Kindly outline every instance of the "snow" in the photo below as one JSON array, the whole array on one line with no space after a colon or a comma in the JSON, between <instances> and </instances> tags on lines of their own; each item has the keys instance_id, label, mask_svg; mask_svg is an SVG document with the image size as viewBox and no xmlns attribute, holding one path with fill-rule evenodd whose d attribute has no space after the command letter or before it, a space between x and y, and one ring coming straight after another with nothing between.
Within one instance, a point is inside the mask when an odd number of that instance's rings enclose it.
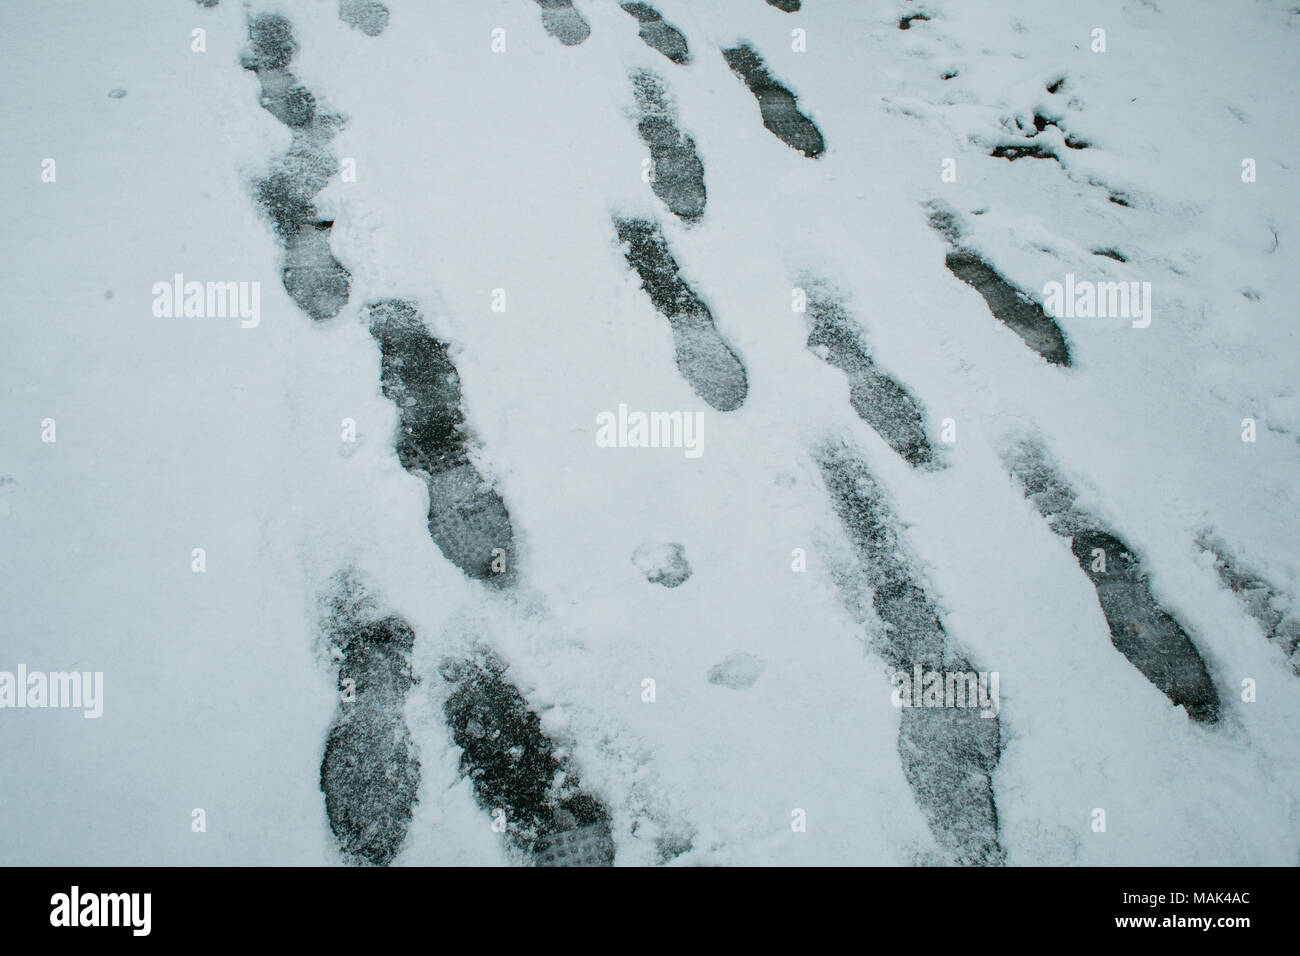
<instances>
[{"instance_id":1,"label":"snow","mask_svg":"<svg viewBox=\"0 0 1300 956\"><path fill-rule=\"evenodd\" d=\"M262 2L294 23L296 77L346 122L330 149L356 161L356 182L333 179L317 199L334 254L352 273L352 299L336 319L313 323L282 290L279 246L250 186L290 144L289 132L258 104L258 79L238 64L247 34L241 5L76 2L2 6L5 256L0 468L0 668L103 670L105 712L0 711L0 861L33 864L336 863L319 785L321 751L336 703L335 676L315 632L316 596L340 566L360 567L379 599L413 625L418 686L406 707L424 778L401 864L501 865L510 858L466 782L442 717L437 662L478 640L490 645L612 815L620 866L657 863L656 838L690 838L675 864L909 864L942 859L901 771L887 670L832 577L849 550L808 450L828 436L849 436L889 494L922 579L955 645L1001 678L1003 751L994 779L1002 844L1011 864L1294 865L1300 824L1300 703L1293 674L1194 542L1211 527L1293 600L1300 587L1295 233L1295 14L1278 2L860 3L808 0L796 15L753 2L653 4L690 42L691 63L677 66L638 39L636 19L610 3L576 0L592 34L574 47L547 35L537 5L518 0L458 4L389 0L390 24L373 38L340 22L334 2ZM457 364L479 469L498 483L520 543L519 587L503 594L466 579L428 538L424 484L399 466L363 303L393 296L415 299ZM1086 506L1142 551L1154 592L1195 641L1225 702L1221 725L1194 724L1113 649L1093 588L1005 470L1000 453L1019 432L1041 433ZM956 210L970 247L1027 291L1066 277L1152 282L1153 323L1063 318L1075 365L1048 366L943 267L945 247L922 205L937 198ZM943 471L912 470L851 409L844 375L811 353L790 290L806 272L842 288L877 362L921 400L933 443L945 417L958 428ZM672 335L617 246L612 215L651 216L749 376L744 406L723 414L701 401L674 366ZM708 204L699 225L680 224L644 183L630 72L644 67L662 78L704 165ZM826 137L826 155L812 161L773 137L719 49L748 40ZM260 281L262 320L153 317L150 287L180 271L196 280ZM597 447L597 415L619 407L703 413L705 453ZM1039 110L1091 145L1072 151L1052 126L1042 133L1065 161L987 156ZM679 543L692 575L676 588L649 583L632 556L645 543ZM746 689L718 685L709 673L735 658L755 677ZM916 8L931 17L900 32L897 17ZM358 444L339 442L343 418L357 421ZM192 28L207 29L207 52L190 51ZM1092 28L1106 28L1108 51L1090 51ZM1257 160L1258 182L1241 181L1243 156ZM57 160L57 182L40 181L42 158ZM1257 442L1241 442L1244 417L1258 420ZM190 571L194 547L206 549L207 573ZM40 441L44 418L57 420L57 443ZM791 832L793 809L807 811L807 833ZM791 572L794 548L807 550L807 572ZM206 810L207 832L191 831L192 809ZM807 53L791 50L793 28L806 30Z\"/></svg>"}]
</instances>

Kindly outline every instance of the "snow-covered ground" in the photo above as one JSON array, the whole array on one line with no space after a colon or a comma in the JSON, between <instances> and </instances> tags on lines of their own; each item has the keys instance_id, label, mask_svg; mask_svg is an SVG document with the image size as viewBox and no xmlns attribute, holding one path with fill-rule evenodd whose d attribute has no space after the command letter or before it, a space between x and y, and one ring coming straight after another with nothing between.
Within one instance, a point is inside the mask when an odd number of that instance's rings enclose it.
<instances>
[{"instance_id":1,"label":"snow-covered ground","mask_svg":"<svg viewBox=\"0 0 1300 956\"><path fill-rule=\"evenodd\" d=\"M321 789L325 744L347 711L338 686L353 658L322 634L321 607L350 568L378 609L414 631L409 674L385 714L408 729L419 782L393 863L496 865L528 859L461 761L476 720L457 725L447 662L490 651L585 794L605 808L616 864L1294 864L1300 861L1300 681L1288 656L1300 593L1300 356L1296 105L1300 10L1282 0L1094 0L1087 3L807 0L793 13L757 0L653 0L690 49L678 64L638 37L639 18L606 0L573 0L590 33L575 41L571 16L527 0L385 0L390 19L364 31L342 21L335 0L10 2L0 6L0 208L5 209L0 424L0 672L103 672L103 710L0 707L0 863L336 863L351 858ZM399 419L369 304L412 302L458 375L465 455L509 511L508 583L466 573L429 534L429 480L394 451ZM894 566L941 620L946 658L1001 677L992 769L981 776L949 736L907 759L907 713L891 703L892 647L924 644L874 600ZM350 274L345 306L320 319L306 314L280 280L287 247L259 203L257 182L306 141L337 166L312 201L331 254ZM1149 326L1139 318L1058 317L1069 362L1045 361L944 263L959 249L1041 304L1050 282L1135 282L1149 289ZM713 324L674 332L620 246L617 221L651 221ZM280 13L293 28L292 77L339 121L292 126L258 102L285 64L246 70L250 17ZM675 138L659 173L698 156L707 197L701 216L680 216L643 175L651 152L633 74L657 76ZM775 137L724 50L754 50L825 140L815 157ZM185 280L259 283L259 319L158 316L154 284ZM700 413L699 456L680 448L603 447L597 422L619 410ZM842 449L868 473L895 556L862 545L828 471L826 448ZM831 288L868 371L813 347L797 289ZM909 395L933 454L918 464L869 423L883 378ZM1012 473L1022 441L1036 441L1076 498L1063 531ZM1137 556L1115 622L1105 604L1113 575L1070 553L1079 527L1101 528ZM1209 719L1148 671L1174 655L1215 702ZM980 854L952 797L966 784L995 801ZM727 349L744 368L740 407L705 397ZM1123 653L1125 634L1140 644L1161 613L1183 638ZM363 815L375 795L345 794Z\"/></svg>"}]
</instances>

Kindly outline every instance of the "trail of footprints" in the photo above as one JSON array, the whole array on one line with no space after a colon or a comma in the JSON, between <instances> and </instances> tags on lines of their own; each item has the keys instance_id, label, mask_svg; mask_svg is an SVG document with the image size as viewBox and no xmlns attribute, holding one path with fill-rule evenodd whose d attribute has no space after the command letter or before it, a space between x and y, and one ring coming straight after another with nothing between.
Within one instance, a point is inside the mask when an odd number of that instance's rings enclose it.
<instances>
[{"instance_id":1,"label":"trail of footprints","mask_svg":"<svg viewBox=\"0 0 1300 956\"><path fill-rule=\"evenodd\" d=\"M337 665L341 700L325 744L320 780L329 822L344 858L375 865L391 864L403 847L418 798L421 763L402 715L407 697L422 685L410 669L414 631L403 619L384 611L349 570L332 581L320 630ZM480 646L472 655L442 662L444 716L479 804L501 821L514 850L538 865L610 865L615 857L610 812L579 780L495 655ZM366 306L369 329L381 352L380 387L399 412L395 450L402 467L425 482L429 493L428 532L445 557L470 577L502 590L515 584L513 527L504 500L475 467L455 364L412 300L386 299ZM1183 627L1155 601L1140 557L1117 534L1077 507L1076 496L1036 440L1013 442L1003 461L1094 586L1115 647L1158 689L1200 723L1218 722L1222 708L1207 667ZM319 219L312 201L337 168L327 148L342 119L325 113L288 69L296 48L288 21L278 14L258 14L248 21L251 46L242 63L260 79L263 106L294 132L293 144L255 191L285 247L284 284L293 300L314 320L335 316L349 300L350 275L328 249L330 222ZM852 610L863 585L870 591L871 614L863 618L874 651L895 671L974 672L976 667L953 645L900 540L897 521L883 489L847 442L830 440L811 449L834 509L857 556L857 565L833 572ZM984 865L1005 863L992 778L1001 754L1000 717L971 708L911 708L902 709L897 748L906 778L940 848L958 864ZM718 412L739 408L749 389L744 363L718 332L709 309L684 279L658 222L615 215L612 222L626 259L655 308L672 326L677 369L700 397ZM847 376L851 406L901 458L922 471L943 467L926 435L924 408L912 392L878 366L844 302L827 281L806 275L808 348ZM647 69L632 73L638 130L654 161L653 193L685 224L699 223L707 203L703 168L691 137L681 131L663 79ZM1040 306L964 245L955 212L932 202L929 223L949 241L948 271L980 293L992 314L1052 365L1072 364L1064 334ZM727 63L755 96L765 128L810 159L825 152L823 136L747 43L722 51ZM1300 622L1276 589L1234 560L1224 542L1205 533L1197 543L1213 555L1215 569L1300 674ZM645 43L678 65L690 62L686 38L647 3L624 2ZM651 582L677 588L692 573L679 544L640 546L632 559ZM585 41L591 29L570 0L537 0L546 30L567 46ZM708 672L708 681L737 690L749 688L764 670L761 658L734 654ZM339 0L339 19L373 37L385 28L389 11L376 0ZM1040 154L1010 145L995 154L1010 159ZM1033 136L1059 121L1035 113ZM766 0L781 11L799 10L799 0ZM1125 262L1116 249L1093 252Z\"/></svg>"},{"instance_id":2,"label":"trail of footprints","mask_svg":"<svg viewBox=\"0 0 1300 956\"><path fill-rule=\"evenodd\" d=\"M505 665L484 650L471 659L444 661L440 673L454 688L444 707L453 742L462 749L461 772L472 781L478 801L501 825L514 846L537 865L611 865L614 845L604 804L581 791L575 771L560 760L521 693L505 679ZM513 529L503 500L470 463L458 376L443 344L430 334L413 302L390 299L369 306L370 331L382 349L382 388L400 413L396 450L402 466L425 481L429 489L429 531L444 555L470 577L501 587L513 586Z\"/></svg>"},{"instance_id":3,"label":"trail of footprints","mask_svg":"<svg viewBox=\"0 0 1300 956\"><path fill-rule=\"evenodd\" d=\"M1078 565L1094 586L1114 647L1175 705L1183 706L1191 719L1208 725L1219 722L1223 707L1206 663L1182 625L1157 600L1148 582L1148 571L1139 554L1112 529L1077 506L1077 496L1036 438L1014 439L1003 454L1004 463L1055 533L1067 540ZM928 203L930 225L951 244L945 263L952 274L980 292L990 311L1050 363L1068 368L1072 363L1068 342L1057 324L1029 294L1019 289L962 242L962 229L955 213L941 202ZM1204 533L1197 543L1213 556L1215 567L1226 586L1241 595L1247 611L1258 621L1266 637L1281 647L1293 669L1300 673L1296 652L1300 623L1286 613L1286 600L1256 574L1239 569L1223 542ZM1011 160L1027 157L1062 159L1052 144L1039 138L1049 128L1057 131L1067 150L1089 149L1090 143L1070 133L1061 114L1044 107L1035 110L1031 121L1016 120L1020 138L994 147L990 155ZM1093 254L1126 263L1128 257L1116 248L1093 248ZM1047 94L1061 94L1068 80L1062 76L1046 85ZM1108 188L1108 201L1121 206L1131 205L1123 195Z\"/></svg>"},{"instance_id":4,"label":"trail of footprints","mask_svg":"<svg viewBox=\"0 0 1300 956\"><path fill-rule=\"evenodd\" d=\"M344 859L384 867L397 857L406 841L421 780L419 757L403 715L407 697L420 685L410 666L414 630L396 614L382 613L353 570L338 573L324 596L321 635L338 667L339 704L324 746L319 779L326 815ZM506 504L473 465L457 373L445 345L430 333L415 303L391 298L367 306L369 329L381 352L381 388L400 413L395 451L403 467L423 480L429 489L429 532L441 551L468 576L501 588L514 584L514 536ZM444 662L442 675L456 687L444 708L454 742L462 749L461 767L485 808L498 813L514 846L536 865L609 865L614 857L608 812L598 800L582 792L573 769L560 759L522 695L504 676L505 666L481 651L473 660ZM285 288L298 306L313 319L333 318L349 300L350 276L328 251L329 222L320 222L311 201L337 169L327 145L342 120L317 112L315 98L287 69L296 49L289 20L277 14L258 14L248 21L251 46L242 63L260 78L263 106L294 131L293 145L274 171L256 186L256 196L286 247ZM388 23L383 4L342 0L339 18L372 36Z\"/></svg>"},{"instance_id":5,"label":"trail of footprints","mask_svg":"<svg viewBox=\"0 0 1300 956\"><path fill-rule=\"evenodd\" d=\"M334 222L320 219L312 200L338 168L327 146L343 122L340 117L319 112L314 94L298 82L288 68L297 49L288 20L279 14L258 14L249 21L250 50L243 57L244 68L255 72L260 82L263 107L293 131L292 145L268 176L256 184L257 199L272 220L284 247L283 285L299 308L318 321L336 316L349 299L351 276L329 249L329 235Z\"/></svg>"}]
</instances>

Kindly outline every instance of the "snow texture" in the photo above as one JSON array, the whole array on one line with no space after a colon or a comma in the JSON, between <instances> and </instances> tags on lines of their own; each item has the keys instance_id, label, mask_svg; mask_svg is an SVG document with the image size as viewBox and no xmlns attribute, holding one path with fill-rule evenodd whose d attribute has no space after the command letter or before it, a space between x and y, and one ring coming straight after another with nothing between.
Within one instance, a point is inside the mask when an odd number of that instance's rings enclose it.
<instances>
[{"instance_id":1,"label":"snow texture","mask_svg":"<svg viewBox=\"0 0 1300 956\"><path fill-rule=\"evenodd\" d=\"M0 4L5 275L0 363L0 863L54 865L1295 865L1300 862L1300 394L1297 9L1293 0L891 2L651 0L30 2ZM900 700L899 677L925 672L1000 677L996 709ZM48 701L13 682L23 673L103 673L102 715ZM660 414L663 441L598 442L599 422L621 408ZM702 454L684 455L669 426L699 416ZM1052 284L1087 295L1058 309Z\"/></svg>"}]
</instances>

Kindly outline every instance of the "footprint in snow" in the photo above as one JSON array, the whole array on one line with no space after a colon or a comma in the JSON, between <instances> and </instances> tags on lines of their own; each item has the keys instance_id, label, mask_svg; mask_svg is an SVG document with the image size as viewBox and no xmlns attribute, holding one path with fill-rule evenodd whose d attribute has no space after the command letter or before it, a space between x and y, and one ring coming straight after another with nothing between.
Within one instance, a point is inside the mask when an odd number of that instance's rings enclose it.
<instances>
[{"instance_id":1,"label":"footprint in snow","mask_svg":"<svg viewBox=\"0 0 1300 956\"><path fill-rule=\"evenodd\" d=\"M731 411L742 405L747 393L747 377L744 365L718 332L709 309L682 277L659 225L651 220L615 217L614 224L628 263L636 272L656 309L669 320L673 333L677 368L698 395L717 411Z\"/></svg>"},{"instance_id":2,"label":"footprint in snow","mask_svg":"<svg viewBox=\"0 0 1300 956\"><path fill-rule=\"evenodd\" d=\"M460 379L445 345L430 333L414 302L392 299L368 304L369 328L381 351L381 385L384 395L395 404L400 419L395 451L403 468L424 480L429 492L428 530L443 554L468 576L502 588L515 582L513 527L503 498L472 464L461 404Z\"/></svg>"},{"instance_id":3,"label":"footprint in snow","mask_svg":"<svg viewBox=\"0 0 1300 956\"><path fill-rule=\"evenodd\" d=\"M786 144L813 159L825 152L825 143L821 133L813 122L798 109L796 96L769 73L760 56L746 42L724 51L723 55L728 65L745 83L758 102L763 125Z\"/></svg>"},{"instance_id":4,"label":"footprint in snow","mask_svg":"<svg viewBox=\"0 0 1300 956\"><path fill-rule=\"evenodd\" d=\"M976 253L959 245L961 230L955 214L942 203L930 204L930 225L948 240L952 247L946 255L945 265L953 275L976 290L984 300L990 312L1049 363L1066 367L1072 365L1067 343L1062 331L1053 318L1028 294L1018 289Z\"/></svg>"},{"instance_id":5,"label":"footprint in snow","mask_svg":"<svg viewBox=\"0 0 1300 956\"><path fill-rule=\"evenodd\" d=\"M1175 705L1182 705L1193 720L1213 724L1220 719L1220 699L1202 656L1179 623L1156 601L1147 578L1147 571L1138 553L1099 520L1076 506L1077 495L1035 438L1020 438L1003 456L1009 470L1019 480L1026 495L1056 534L1069 541L1071 551L1081 569L1094 586L1114 647Z\"/></svg>"},{"instance_id":6,"label":"footprint in snow","mask_svg":"<svg viewBox=\"0 0 1300 956\"><path fill-rule=\"evenodd\" d=\"M562 44L571 46L582 43L590 34L590 26L578 10L574 8L572 0L535 0L542 11L543 25L549 34L559 39Z\"/></svg>"},{"instance_id":7,"label":"footprint in snow","mask_svg":"<svg viewBox=\"0 0 1300 956\"><path fill-rule=\"evenodd\" d=\"M327 816L341 853L356 863L386 866L397 856L408 832L420 782L419 758L404 717L405 699L413 684L410 659L414 635L409 625L397 616L381 614L352 571L346 571L335 577L332 591L325 596L322 632L338 665L339 705L327 738L320 770L320 789L324 795Z\"/></svg>"},{"instance_id":8,"label":"footprint in snow","mask_svg":"<svg viewBox=\"0 0 1300 956\"><path fill-rule=\"evenodd\" d=\"M843 301L823 282L811 276L803 276L799 280L806 293L806 318L809 329L807 347L829 364L845 372L850 385L850 402L857 413L902 457L914 466L932 465L936 460L925 430L924 415L920 404L907 389L878 367L870 355L860 330L851 320Z\"/></svg>"},{"instance_id":9,"label":"footprint in snow","mask_svg":"<svg viewBox=\"0 0 1300 956\"><path fill-rule=\"evenodd\" d=\"M660 13L647 3L639 2L623 2L620 7L639 21L639 36L649 46L656 50L675 63L684 64L690 59L687 42L680 30L665 22Z\"/></svg>"},{"instance_id":10,"label":"footprint in snow","mask_svg":"<svg viewBox=\"0 0 1300 956\"><path fill-rule=\"evenodd\" d=\"M506 838L536 866L612 866L615 852L608 810L600 800L585 792L574 769L541 728L540 720L516 686L506 678L506 666L491 653L481 652L469 659L443 662L440 672L449 685L444 711L456 745L461 749L460 772L472 782L478 804L505 824Z\"/></svg>"},{"instance_id":11,"label":"footprint in snow","mask_svg":"<svg viewBox=\"0 0 1300 956\"><path fill-rule=\"evenodd\" d=\"M653 166L652 191L677 216L687 223L698 222L703 215L706 199L703 165L697 154L694 140L679 129L675 113L662 80L649 70L640 70L631 75L638 109L637 129L642 139L650 151Z\"/></svg>"},{"instance_id":12,"label":"footprint in snow","mask_svg":"<svg viewBox=\"0 0 1300 956\"><path fill-rule=\"evenodd\" d=\"M369 36L376 36L384 30L389 20L389 9L378 0L339 0L338 15L341 21Z\"/></svg>"},{"instance_id":13,"label":"footprint in snow","mask_svg":"<svg viewBox=\"0 0 1300 956\"><path fill-rule=\"evenodd\" d=\"M875 617L886 626L871 636L871 647L897 673L910 674L917 665L926 672L977 676L976 668L952 646L935 604L926 593L899 538L898 520L867 465L843 442L827 442L813 452L833 506L859 558L857 570L836 572L837 582L853 602L859 592L857 578L870 589ZM905 776L939 846L959 865L1002 865L1006 854L1000 843L993 775L1001 753L1000 716L984 717L976 707L907 707L901 708L898 749Z\"/></svg>"}]
</instances>

